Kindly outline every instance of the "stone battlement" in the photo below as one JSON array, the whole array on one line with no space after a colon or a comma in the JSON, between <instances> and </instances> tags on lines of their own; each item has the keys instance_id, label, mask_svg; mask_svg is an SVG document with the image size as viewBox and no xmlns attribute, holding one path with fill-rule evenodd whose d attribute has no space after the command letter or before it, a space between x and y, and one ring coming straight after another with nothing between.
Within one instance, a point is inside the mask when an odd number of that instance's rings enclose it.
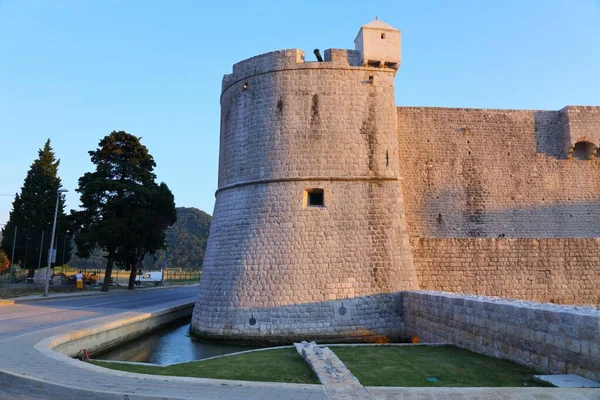
<instances>
[{"instance_id":1,"label":"stone battlement","mask_svg":"<svg viewBox=\"0 0 600 400\"><path fill-rule=\"evenodd\" d=\"M253 76L284 70L297 69L328 69L351 68L359 68L372 71L378 71L395 72L394 70L386 67L363 66L361 63L361 55L359 51L348 49L328 49L324 51L323 62L313 61L306 61L304 51L297 49L287 49L261 54L234 64L232 73L224 76L222 82L222 93L237 82L244 84L243 80ZM310 57L314 57L311 53Z\"/></svg>"}]
</instances>

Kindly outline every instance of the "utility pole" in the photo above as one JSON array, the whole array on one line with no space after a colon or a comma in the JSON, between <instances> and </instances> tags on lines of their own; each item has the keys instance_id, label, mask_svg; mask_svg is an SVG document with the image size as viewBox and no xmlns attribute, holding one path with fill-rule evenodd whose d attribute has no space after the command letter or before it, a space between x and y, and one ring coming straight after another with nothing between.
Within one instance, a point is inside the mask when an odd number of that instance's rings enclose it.
<instances>
[{"instance_id":1,"label":"utility pole","mask_svg":"<svg viewBox=\"0 0 600 400\"><path fill-rule=\"evenodd\" d=\"M50 247L48 255L48 267L46 273L44 291L44 297L47 297L48 295L49 282L50 276L49 277L50 272L53 253L56 224L58 209L59 201L61 193L67 192L68 190L59 188L57 192L55 211L53 224L51 238L50 243Z\"/></svg>"},{"instance_id":2,"label":"utility pole","mask_svg":"<svg viewBox=\"0 0 600 400\"><path fill-rule=\"evenodd\" d=\"M38 270L41 266L41 264L43 249L44 237L45 231L42 231L40 247L39 257L38 264Z\"/></svg>"}]
</instances>

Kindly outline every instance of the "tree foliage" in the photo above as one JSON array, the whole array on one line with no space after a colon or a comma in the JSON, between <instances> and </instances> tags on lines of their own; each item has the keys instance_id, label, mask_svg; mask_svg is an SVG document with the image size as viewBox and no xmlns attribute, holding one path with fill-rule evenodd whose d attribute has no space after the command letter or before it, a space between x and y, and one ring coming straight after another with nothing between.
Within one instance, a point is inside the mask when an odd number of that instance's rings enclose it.
<instances>
[{"instance_id":1,"label":"tree foliage","mask_svg":"<svg viewBox=\"0 0 600 400\"><path fill-rule=\"evenodd\" d=\"M170 268L179 268L191 271L198 271L202 265L209 233L210 224L212 217L208 214L196 208L190 207L176 207L177 220L173 226L166 231L167 249L157 252L156 257L146 256L142 263L144 271L160 269L164 265ZM96 248L86 260L75 255L71 260L70 265L79 269L95 269L104 268L106 264L106 255Z\"/></svg>"},{"instance_id":2,"label":"tree foliage","mask_svg":"<svg viewBox=\"0 0 600 400\"><path fill-rule=\"evenodd\" d=\"M131 270L130 289L133 289L133 278L138 265L146 254L154 254L165 246L165 230L175 222L176 216L173 196L166 184L162 183L158 185L155 181L156 177L153 171L156 164L145 146L141 144L139 138L123 131L115 131L101 140L97 149L89 152L92 163L96 165L95 171L84 174L79 180L78 193L80 193L81 211L72 211L77 233L75 239L79 256L87 258L97 249L105 252L107 258L105 278L102 290L107 291L114 263Z\"/></svg>"},{"instance_id":3,"label":"tree foliage","mask_svg":"<svg viewBox=\"0 0 600 400\"><path fill-rule=\"evenodd\" d=\"M46 265L58 190L61 186L61 181L58 175L59 160L56 159L48 138L43 148L38 151L38 158L32 164L25 179L20 193L15 195L13 206L8 222L2 230L2 236L1 247L10 258L14 254L14 260L24 268L28 269L28 274L31 278L40 261L40 254L42 267ZM71 235L68 231L69 222L64 212L64 200L62 194L59 200L55 246L57 250L56 262L61 263L69 262L71 254ZM15 230L17 226L17 233L15 247L13 250L13 242ZM42 231L44 234L42 243Z\"/></svg>"},{"instance_id":4,"label":"tree foliage","mask_svg":"<svg viewBox=\"0 0 600 400\"><path fill-rule=\"evenodd\" d=\"M200 270L203 262L209 234L210 225L212 217L208 214L196 208L191 208L179 207L177 210L177 222L172 228L167 231L167 251L160 255L159 262L171 267L181 268L185 270Z\"/></svg>"},{"instance_id":5,"label":"tree foliage","mask_svg":"<svg viewBox=\"0 0 600 400\"><path fill-rule=\"evenodd\" d=\"M7 256L2 249L1 251L0 249L0 273L4 272L7 268L8 269L10 262Z\"/></svg>"}]
</instances>

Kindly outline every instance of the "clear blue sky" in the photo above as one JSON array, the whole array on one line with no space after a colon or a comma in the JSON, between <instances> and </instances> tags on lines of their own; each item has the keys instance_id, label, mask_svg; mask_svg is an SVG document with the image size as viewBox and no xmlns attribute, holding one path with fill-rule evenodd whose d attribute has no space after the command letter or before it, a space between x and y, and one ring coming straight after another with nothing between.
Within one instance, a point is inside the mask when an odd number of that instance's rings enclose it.
<instances>
[{"instance_id":1,"label":"clear blue sky","mask_svg":"<svg viewBox=\"0 0 600 400\"><path fill-rule=\"evenodd\" d=\"M217 178L220 110L219 103L221 76L231 72L231 64L257 54L283 48L301 48L311 60L313 48L352 48L358 28L376 16L403 31L403 64L396 78L396 100L398 105L536 109L559 109L566 105L600 105L600 0L420 1L220 1L0 0L0 194L12 194L0 197L0 224L7 220L14 194L19 191L28 169L48 137L61 163L59 172L67 193L67 209L78 207L76 189L78 177L92 168L87 151L95 148L100 138L114 130L125 130L140 137L155 158L158 178L170 186L178 206L195 206L212 214Z\"/></svg>"}]
</instances>

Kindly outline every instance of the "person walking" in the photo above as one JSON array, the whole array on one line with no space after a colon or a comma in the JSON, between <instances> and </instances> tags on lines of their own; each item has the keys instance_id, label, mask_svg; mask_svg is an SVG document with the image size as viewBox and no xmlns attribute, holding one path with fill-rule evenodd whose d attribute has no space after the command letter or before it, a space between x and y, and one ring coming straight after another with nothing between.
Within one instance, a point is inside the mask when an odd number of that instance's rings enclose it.
<instances>
[{"instance_id":1,"label":"person walking","mask_svg":"<svg viewBox=\"0 0 600 400\"><path fill-rule=\"evenodd\" d=\"M77 290L83 290L83 275L81 271L79 271L76 275L76 286Z\"/></svg>"}]
</instances>

